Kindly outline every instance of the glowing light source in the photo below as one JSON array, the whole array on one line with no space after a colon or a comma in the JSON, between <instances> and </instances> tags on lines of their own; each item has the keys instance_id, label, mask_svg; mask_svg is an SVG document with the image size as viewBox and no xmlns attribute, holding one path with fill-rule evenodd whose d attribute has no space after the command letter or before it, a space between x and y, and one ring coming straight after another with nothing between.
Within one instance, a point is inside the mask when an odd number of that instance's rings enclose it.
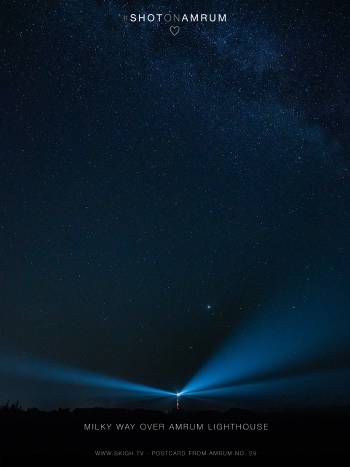
<instances>
[{"instance_id":1,"label":"glowing light source","mask_svg":"<svg viewBox=\"0 0 350 467\"><path fill-rule=\"evenodd\" d=\"M177 392L176 395L176 409L179 410L180 410L180 398L182 394L181 392Z\"/></svg>"}]
</instances>

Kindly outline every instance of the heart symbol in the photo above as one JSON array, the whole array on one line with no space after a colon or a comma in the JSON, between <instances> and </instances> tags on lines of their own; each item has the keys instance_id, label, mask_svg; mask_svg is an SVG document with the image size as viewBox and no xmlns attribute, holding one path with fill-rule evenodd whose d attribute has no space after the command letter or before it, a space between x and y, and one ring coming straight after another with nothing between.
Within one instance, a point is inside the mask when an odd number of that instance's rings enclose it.
<instances>
[{"instance_id":1,"label":"heart symbol","mask_svg":"<svg viewBox=\"0 0 350 467\"><path fill-rule=\"evenodd\" d=\"M180 31L180 27L178 26L170 26L170 31L173 36L176 36L179 32Z\"/></svg>"}]
</instances>

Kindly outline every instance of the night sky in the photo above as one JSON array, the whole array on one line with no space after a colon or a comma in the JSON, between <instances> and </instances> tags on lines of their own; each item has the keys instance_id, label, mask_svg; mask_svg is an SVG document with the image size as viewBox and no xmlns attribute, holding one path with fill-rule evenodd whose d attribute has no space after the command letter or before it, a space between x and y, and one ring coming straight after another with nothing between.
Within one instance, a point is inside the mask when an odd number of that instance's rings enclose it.
<instances>
[{"instance_id":1,"label":"night sky","mask_svg":"<svg viewBox=\"0 0 350 467\"><path fill-rule=\"evenodd\" d=\"M273 348L270 355L282 355L278 343L287 342L289 356L302 346L301 358L285 372L302 374L350 368L350 349L343 343L350 334L350 301L348 280L350 272L350 7L348 1L163 1L155 2L100 0L2 0L0 10L1 127L0 186L0 354L5 358L39 359L171 390L181 388L228 342L238 334L251 338L251 357L254 361L254 335ZM48 406L94 403L103 399L102 391L49 383L0 371L0 402L18 400L25 405ZM226 12L227 23L183 24L177 37L171 36L168 24L130 24L123 15L142 12ZM340 399L339 394L327 389L329 405ZM274 346L268 328L281 338ZM283 372L285 354L277 371ZM341 394L349 403L350 394Z\"/></svg>"}]
</instances>

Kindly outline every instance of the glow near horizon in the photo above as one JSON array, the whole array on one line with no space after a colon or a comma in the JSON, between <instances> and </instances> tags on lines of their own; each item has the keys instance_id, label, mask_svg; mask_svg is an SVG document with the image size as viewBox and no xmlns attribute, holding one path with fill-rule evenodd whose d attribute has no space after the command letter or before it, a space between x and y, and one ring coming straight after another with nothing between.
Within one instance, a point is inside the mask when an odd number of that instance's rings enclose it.
<instances>
[{"instance_id":1,"label":"glow near horizon","mask_svg":"<svg viewBox=\"0 0 350 467\"><path fill-rule=\"evenodd\" d=\"M301 394L306 387L314 387L318 383L326 387L329 383L327 377L337 385L334 376L339 377L339 381L348 380L349 374L346 370L346 363L342 369L338 357L348 346L349 331L343 318L346 307L341 303L336 304L330 294L329 297L314 297L310 304L301 303L291 306L291 300L286 299L271 304L260 314L240 328L234 336L201 367L181 390L170 391L93 372L26 357L12 356L0 356L0 371L38 380L110 389L127 396L141 399L161 397L226 398L253 396L261 397L268 394L283 393L296 397L291 390L297 385ZM315 362L319 364L312 371L312 366ZM331 376L329 370L333 367L334 371ZM316 388L319 393L323 388Z\"/></svg>"}]
</instances>

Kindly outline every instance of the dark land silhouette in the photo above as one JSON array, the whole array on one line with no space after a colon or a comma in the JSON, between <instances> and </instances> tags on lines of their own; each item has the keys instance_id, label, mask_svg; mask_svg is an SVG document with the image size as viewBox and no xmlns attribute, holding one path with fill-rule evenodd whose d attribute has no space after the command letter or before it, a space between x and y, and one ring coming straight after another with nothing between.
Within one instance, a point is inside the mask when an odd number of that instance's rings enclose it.
<instances>
[{"instance_id":1,"label":"dark land silhouette","mask_svg":"<svg viewBox=\"0 0 350 467\"><path fill-rule=\"evenodd\" d=\"M200 411L173 410L168 412L138 409L107 408L63 409L47 412L36 409L21 409L18 404L3 406L0 411L1 448L0 455L0 466L29 465L230 465L350 465L348 437L349 408L290 410L278 412L258 412L236 409L221 412L212 410ZM115 426L124 424L124 428L118 430ZM262 430L262 424L267 424L268 430ZM125 429L125 423L130 427ZM134 430L129 429L134 424Z\"/></svg>"}]
</instances>

